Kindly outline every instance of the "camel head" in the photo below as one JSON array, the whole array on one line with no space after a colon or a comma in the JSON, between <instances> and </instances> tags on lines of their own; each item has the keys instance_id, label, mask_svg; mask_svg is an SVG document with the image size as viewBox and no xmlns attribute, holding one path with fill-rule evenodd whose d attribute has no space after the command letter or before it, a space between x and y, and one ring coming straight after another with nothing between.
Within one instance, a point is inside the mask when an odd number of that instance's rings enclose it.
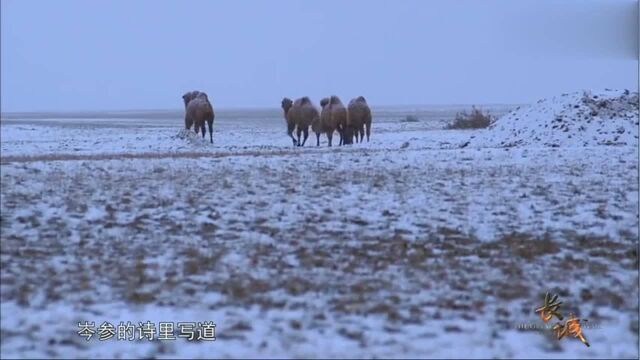
<instances>
[{"instance_id":1,"label":"camel head","mask_svg":"<svg viewBox=\"0 0 640 360\"><path fill-rule=\"evenodd\" d=\"M326 106L329 102L329 98L325 97L326 98L321 99L320 103L321 107L322 107Z\"/></svg>"},{"instance_id":2,"label":"camel head","mask_svg":"<svg viewBox=\"0 0 640 360\"><path fill-rule=\"evenodd\" d=\"M285 113L286 114L292 106L293 105L293 101L290 99L286 97L285 97L282 99L281 106Z\"/></svg>"},{"instance_id":3,"label":"camel head","mask_svg":"<svg viewBox=\"0 0 640 360\"><path fill-rule=\"evenodd\" d=\"M185 107L187 106L189 102L192 98L192 92L187 92L182 96L184 103Z\"/></svg>"},{"instance_id":4,"label":"camel head","mask_svg":"<svg viewBox=\"0 0 640 360\"><path fill-rule=\"evenodd\" d=\"M356 134L356 129L352 126L351 125L347 125L344 129L344 133L343 135L344 139L343 140L343 144L353 144L353 139L355 132Z\"/></svg>"}]
</instances>

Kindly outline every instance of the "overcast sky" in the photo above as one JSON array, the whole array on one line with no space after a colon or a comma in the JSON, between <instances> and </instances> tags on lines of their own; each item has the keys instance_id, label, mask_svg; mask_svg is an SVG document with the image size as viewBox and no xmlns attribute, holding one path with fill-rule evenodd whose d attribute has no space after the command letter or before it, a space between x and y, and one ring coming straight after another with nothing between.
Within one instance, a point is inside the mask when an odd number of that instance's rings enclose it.
<instances>
[{"instance_id":1,"label":"overcast sky","mask_svg":"<svg viewBox=\"0 0 640 360\"><path fill-rule=\"evenodd\" d=\"M206 0L172 1L162 0L59 1L1 0L1 111L157 109L182 108L181 94L193 88L206 91L216 107L278 107L282 97L309 96L317 103L321 97L335 93L345 100L363 94L374 105L431 104L529 103L543 97L586 88L619 88L638 89L637 1L486 0L482 1L419 0L350 1L318 0L291 1L285 0Z\"/></svg>"}]
</instances>

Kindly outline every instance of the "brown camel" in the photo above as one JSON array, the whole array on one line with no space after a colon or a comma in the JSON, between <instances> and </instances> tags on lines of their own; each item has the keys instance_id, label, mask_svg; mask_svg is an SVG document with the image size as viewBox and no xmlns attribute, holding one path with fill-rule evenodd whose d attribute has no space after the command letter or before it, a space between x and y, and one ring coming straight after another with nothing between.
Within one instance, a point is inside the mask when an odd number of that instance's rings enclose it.
<instances>
[{"instance_id":1,"label":"brown camel","mask_svg":"<svg viewBox=\"0 0 640 360\"><path fill-rule=\"evenodd\" d=\"M358 143L358 133L360 136L359 142L362 142L365 134L365 127L366 131L367 141L369 141L372 118L371 111L364 97L360 96L351 100L348 105L347 127L349 130L349 134L355 134L355 139ZM349 136L350 139L352 135Z\"/></svg>"},{"instance_id":2,"label":"brown camel","mask_svg":"<svg viewBox=\"0 0 640 360\"><path fill-rule=\"evenodd\" d=\"M284 115L287 126L287 133L289 137L291 137L293 143L293 147L297 145L297 141L293 135L293 131L295 130L295 121L293 117L289 117L288 114L293 104L292 100L286 97L281 101L281 106L284 112Z\"/></svg>"},{"instance_id":3,"label":"brown camel","mask_svg":"<svg viewBox=\"0 0 640 360\"><path fill-rule=\"evenodd\" d=\"M186 105L185 120L185 125L186 129L190 129L192 124L194 125L194 129L197 135L200 129L201 130L203 139L206 135L205 120L208 125L210 136L210 142L213 143L212 137L213 135L213 125L215 113L206 93L196 91L195 95L191 92L193 98L187 101L186 97L190 93L188 93L183 96Z\"/></svg>"},{"instance_id":4,"label":"brown camel","mask_svg":"<svg viewBox=\"0 0 640 360\"><path fill-rule=\"evenodd\" d=\"M329 146L332 146L332 141L333 133L337 130L340 136L340 141L339 145L343 144L344 131L346 127L347 117L347 111L338 96L333 95L328 98L323 98L320 103L322 107L320 118L320 127L322 131L327 134Z\"/></svg>"},{"instance_id":5,"label":"brown camel","mask_svg":"<svg viewBox=\"0 0 640 360\"><path fill-rule=\"evenodd\" d=\"M320 114L309 98L305 96L295 100L294 102L287 98L282 99L282 105L287 123L287 133L292 139L294 146L304 146L308 138L309 128L313 123L319 122ZM293 129L297 129L297 140L293 137ZM301 142L302 134L304 134L304 137Z\"/></svg>"},{"instance_id":6,"label":"brown camel","mask_svg":"<svg viewBox=\"0 0 640 360\"><path fill-rule=\"evenodd\" d=\"M197 91L190 91L186 93L182 96L184 102L185 108L185 127L186 129L190 129L193 124L193 121L186 116L186 111L188 103L192 100L197 97L200 92L200 91L195 90Z\"/></svg>"}]
</instances>

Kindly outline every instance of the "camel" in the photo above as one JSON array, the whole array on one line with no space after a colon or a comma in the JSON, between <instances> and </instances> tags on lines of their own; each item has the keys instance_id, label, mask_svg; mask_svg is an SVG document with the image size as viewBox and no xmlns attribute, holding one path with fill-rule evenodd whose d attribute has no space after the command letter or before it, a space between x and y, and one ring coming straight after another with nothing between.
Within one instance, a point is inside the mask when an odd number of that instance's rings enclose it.
<instances>
[{"instance_id":1,"label":"camel","mask_svg":"<svg viewBox=\"0 0 640 360\"><path fill-rule=\"evenodd\" d=\"M305 96L297 99L293 102L288 98L284 98L282 101L282 106L287 124L287 133L291 138L294 146L304 146L308 138L309 128L312 124L319 122L320 114L309 98ZM297 141L293 135L293 130L297 129ZM304 137L302 141L301 140L302 134Z\"/></svg>"},{"instance_id":2,"label":"camel","mask_svg":"<svg viewBox=\"0 0 640 360\"><path fill-rule=\"evenodd\" d=\"M196 134L202 129L202 136L204 139L206 134L205 121L208 125L210 136L210 142L213 143L213 124L215 116L215 113L206 93L195 91L182 96L185 101L186 110L185 113L185 128L189 130L193 124Z\"/></svg>"},{"instance_id":3,"label":"camel","mask_svg":"<svg viewBox=\"0 0 640 360\"><path fill-rule=\"evenodd\" d=\"M188 103L200 94L200 91L194 90L196 91L190 91L186 93L182 96L184 102L185 110L185 127L186 129L190 129L193 124L192 120L186 116L186 111Z\"/></svg>"},{"instance_id":4,"label":"camel","mask_svg":"<svg viewBox=\"0 0 640 360\"><path fill-rule=\"evenodd\" d=\"M346 127L347 117L347 111L338 96L333 95L327 98L323 98L320 103L322 107L320 118L320 127L322 131L327 134L329 146L332 146L332 141L333 133L337 130L340 136L340 141L339 145L343 145L344 137L344 131Z\"/></svg>"},{"instance_id":5,"label":"camel","mask_svg":"<svg viewBox=\"0 0 640 360\"><path fill-rule=\"evenodd\" d=\"M371 111L364 97L360 96L351 100L348 105L347 127L355 136L356 143L358 140L358 133L360 136L360 142L363 142L366 127L366 132L367 142L369 141L372 118Z\"/></svg>"},{"instance_id":6,"label":"camel","mask_svg":"<svg viewBox=\"0 0 640 360\"><path fill-rule=\"evenodd\" d=\"M286 97L281 101L281 106L284 112L284 115L287 126L287 133L289 137L291 137L293 143L293 147L297 145L297 141L293 135L293 131L295 130L295 120L291 117L288 116L288 113L291 108L293 104L292 100Z\"/></svg>"}]
</instances>

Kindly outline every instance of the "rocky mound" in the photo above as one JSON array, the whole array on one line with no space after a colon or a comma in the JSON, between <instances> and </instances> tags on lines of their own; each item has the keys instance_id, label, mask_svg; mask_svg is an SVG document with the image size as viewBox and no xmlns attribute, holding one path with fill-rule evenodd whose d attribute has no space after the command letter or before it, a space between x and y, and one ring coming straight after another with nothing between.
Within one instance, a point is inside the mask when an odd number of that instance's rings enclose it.
<instances>
[{"instance_id":1,"label":"rocky mound","mask_svg":"<svg viewBox=\"0 0 640 360\"><path fill-rule=\"evenodd\" d=\"M547 147L575 147L605 145L617 145L638 146L638 131L639 101L638 92L631 92L627 90L606 90L596 92L588 91L566 94L548 99L541 100L532 105L518 108L498 119L480 134L474 135L465 146L482 147L503 147L524 146Z\"/></svg>"}]
</instances>

